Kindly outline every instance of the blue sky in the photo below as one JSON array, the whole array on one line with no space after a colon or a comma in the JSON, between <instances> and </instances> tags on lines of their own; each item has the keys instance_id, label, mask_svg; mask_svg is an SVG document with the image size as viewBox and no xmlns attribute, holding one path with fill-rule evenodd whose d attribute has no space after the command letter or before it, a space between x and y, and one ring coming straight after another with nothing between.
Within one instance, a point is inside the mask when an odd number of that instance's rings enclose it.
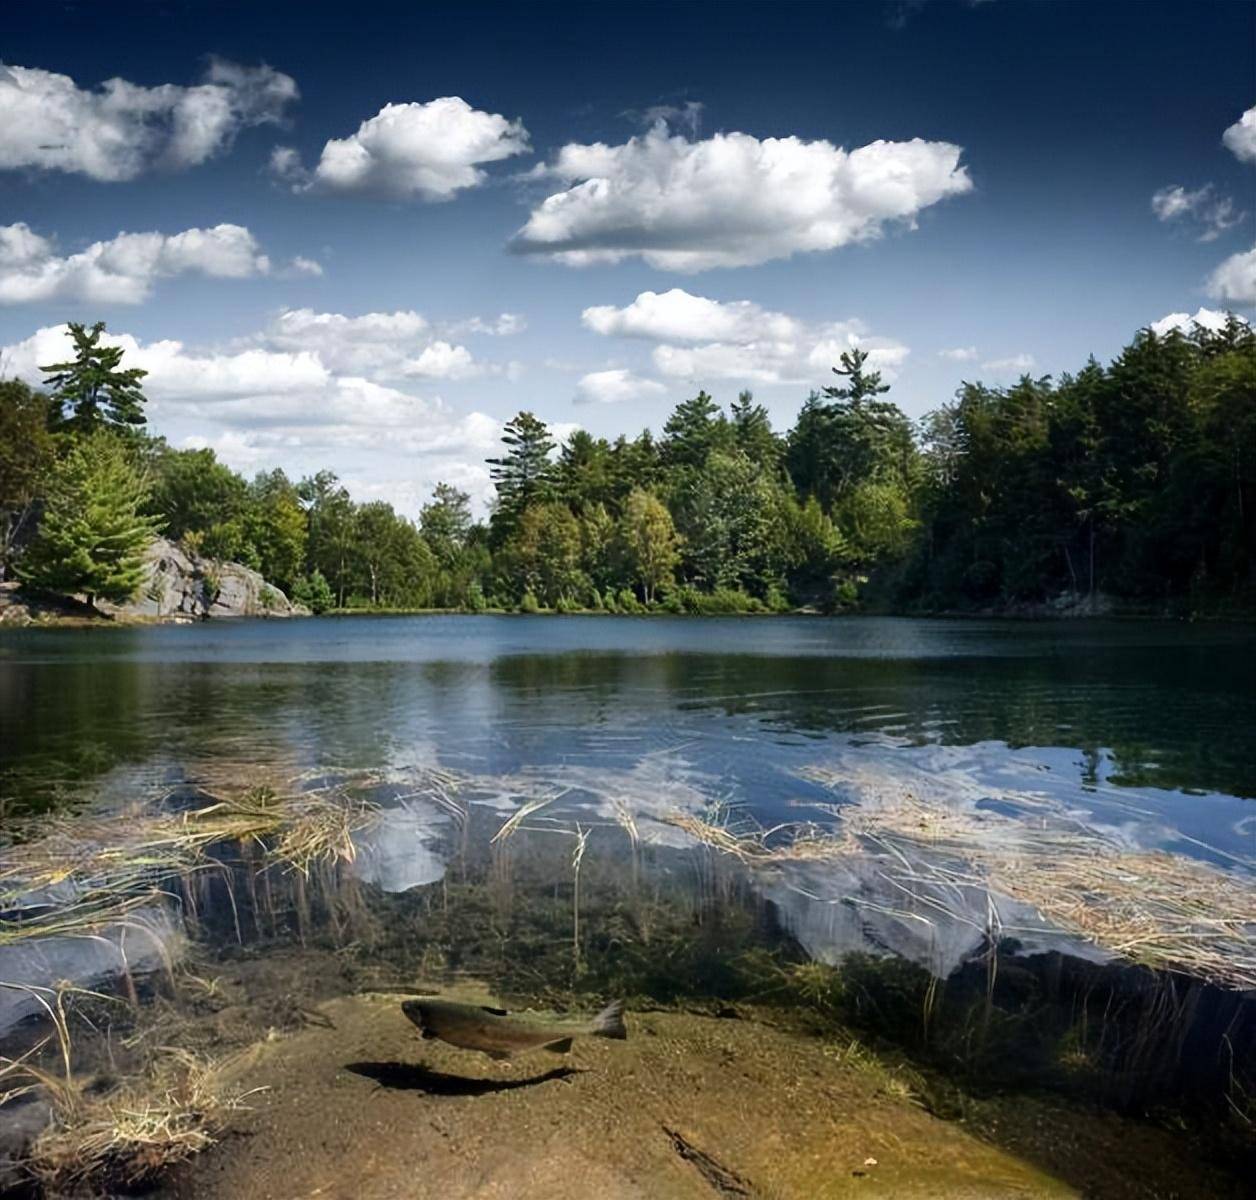
<instances>
[{"instance_id":1,"label":"blue sky","mask_svg":"<svg viewBox=\"0 0 1256 1200\"><path fill-rule=\"evenodd\" d=\"M528 407L557 426L613 434L660 426L673 403L703 386L725 402L748 385L784 428L844 345L865 344L894 380L893 396L913 416L945 402L964 377L1009 383L1021 370L1055 373L1116 352L1135 329L1175 313L1253 311L1255 288L1256 99L1256 5L941 0L836 4L328 4L8 0L0 60L0 351L8 371L27 374L58 346L62 321L103 319L150 374L152 425L176 444L210 444L239 469L333 467L360 497L382 496L412 514L440 477L489 496L482 460L509 415Z\"/></svg>"}]
</instances>

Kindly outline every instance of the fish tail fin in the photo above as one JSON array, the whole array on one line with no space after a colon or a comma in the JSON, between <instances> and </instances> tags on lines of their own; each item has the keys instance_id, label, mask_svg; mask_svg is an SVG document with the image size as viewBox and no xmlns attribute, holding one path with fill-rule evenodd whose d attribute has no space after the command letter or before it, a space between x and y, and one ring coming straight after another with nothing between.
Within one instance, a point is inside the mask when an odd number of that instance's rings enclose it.
<instances>
[{"instance_id":1,"label":"fish tail fin","mask_svg":"<svg viewBox=\"0 0 1256 1200\"><path fill-rule=\"evenodd\" d=\"M624 1009L624 1000L616 1000L610 1004L595 1017L588 1031L591 1035L608 1038L623 1040L627 1038L627 1032L623 1017Z\"/></svg>"},{"instance_id":2,"label":"fish tail fin","mask_svg":"<svg viewBox=\"0 0 1256 1200\"><path fill-rule=\"evenodd\" d=\"M568 1054L572 1048L573 1038L569 1036L546 1044L542 1047L551 1053L560 1054Z\"/></svg>"}]
</instances>

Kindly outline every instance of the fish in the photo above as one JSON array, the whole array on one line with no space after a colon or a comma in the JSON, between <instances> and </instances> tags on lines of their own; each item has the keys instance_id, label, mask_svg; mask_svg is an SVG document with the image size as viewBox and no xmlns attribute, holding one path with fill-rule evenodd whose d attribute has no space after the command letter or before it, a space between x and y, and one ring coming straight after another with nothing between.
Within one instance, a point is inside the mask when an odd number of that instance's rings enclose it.
<instances>
[{"instance_id":1,"label":"fish","mask_svg":"<svg viewBox=\"0 0 1256 1200\"><path fill-rule=\"evenodd\" d=\"M625 1040L628 1034L623 1019L623 1000L612 1002L587 1024L576 1026L566 1023L535 1021L519 1015L513 1016L505 1009L455 1002L433 997L405 1000L401 1006L404 1015L417 1026L423 1039L438 1039L452 1046L481 1052L495 1060L509 1059L515 1054L539 1048L558 1054L569 1053L575 1036L591 1036Z\"/></svg>"}]
</instances>

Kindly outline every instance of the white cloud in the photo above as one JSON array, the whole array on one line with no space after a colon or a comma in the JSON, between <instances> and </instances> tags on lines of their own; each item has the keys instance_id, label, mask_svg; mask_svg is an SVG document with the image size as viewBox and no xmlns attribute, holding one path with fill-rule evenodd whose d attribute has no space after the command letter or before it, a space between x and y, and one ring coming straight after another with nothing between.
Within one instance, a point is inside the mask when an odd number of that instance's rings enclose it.
<instances>
[{"instance_id":1,"label":"white cloud","mask_svg":"<svg viewBox=\"0 0 1256 1200\"><path fill-rule=\"evenodd\" d=\"M583 319L585 326L603 335L644 338L659 342L653 352L654 367L663 375L700 382L725 379L764 384L816 382L839 360L841 353L858 346L869 352L871 366L892 378L909 353L909 348L891 339L871 335L861 321L809 323L785 313L767 310L748 300L721 302L674 289L666 293L643 292L626 307L598 306L584 310Z\"/></svg>"},{"instance_id":2,"label":"white cloud","mask_svg":"<svg viewBox=\"0 0 1256 1200\"><path fill-rule=\"evenodd\" d=\"M357 132L346 138L328 140L313 171L303 169L298 153L289 147L278 147L272 154L271 171L300 190L315 187L332 191L369 192L392 197L440 201L449 200L459 191L482 184L488 176L479 166L529 152L529 135L521 122L475 109L459 97L443 97L424 103L386 104L377 115L362 122Z\"/></svg>"},{"instance_id":3,"label":"white cloud","mask_svg":"<svg viewBox=\"0 0 1256 1200\"><path fill-rule=\"evenodd\" d=\"M1247 306L1256 306L1256 247L1248 251L1237 253L1224 260L1212 273L1207 283L1208 294L1216 300Z\"/></svg>"},{"instance_id":4,"label":"white cloud","mask_svg":"<svg viewBox=\"0 0 1256 1200\"><path fill-rule=\"evenodd\" d=\"M614 368L588 373L581 378L577 385L576 403L611 404L634 400L642 400L663 395L667 389L656 381L640 377L623 368Z\"/></svg>"},{"instance_id":5,"label":"white cloud","mask_svg":"<svg viewBox=\"0 0 1256 1200\"><path fill-rule=\"evenodd\" d=\"M322 265L315 260L299 255L294 257L288 270L295 275L306 275L321 277L324 273Z\"/></svg>"},{"instance_id":6,"label":"white cloud","mask_svg":"<svg viewBox=\"0 0 1256 1200\"><path fill-rule=\"evenodd\" d=\"M78 173L103 181L130 180L151 169L180 169L196 165L229 147L240 128L281 121L286 106L299 96L294 79L268 66L248 67L212 57L201 84L189 87L170 84L146 88L119 78L108 79L95 90L82 89L70 77L36 68L0 65L0 169L30 168Z\"/></svg>"},{"instance_id":7,"label":"white cloud","mask_svg":"<svg viewBox=\"0 0 1256 1200\"><path fill-rule=\"evenodd\" d=\"M450 336L462 336L470 334L480 334L492 336L513 336L524 332L527 327L526 319L520 314L505 312L494 318L487 319L477 316L465 320L446 323L443 327Z\"/></svg>"},{"instance_id":8,"label":"white cloud","mask_svg":"<svg viewBox=\"0 0 1256 1200\"><path fill-rule=\"evenodd\" d=\"M957 362L966 362L975 361L978 356L978 349L973 346L942 349L938 353L940 357Z\"/></svg>"},{"instance_id":9,"label":"white cloud","mask_svg":"<svg viewBox=\"0 0 1256 1200\"><path fill-rule=\"evenodd\" d=\"M80 252L66 256L58 255L53 242L20 223L0 228L0 305L73 299L97 303L140 303L148 297L157 280L187 273L197 273L213 277L238 279L267 274L272 265L247 227L230 224L166 235L157 232L121 233L107 241L96 242Z\"/></svg>"},{"instance_id":10,"label":"white cloud","mask_svg":"<svg viewBox=\"0 0 1256 1200\"><path fill-rule=\"evenodd\" d=\"M797 137L759 139L744 133L719 134L699 142L671 135L663 122L618 146L569 144L561 148L552 163L530 172L532 179L559 180L566 186L535 208L512 244L519 252L544 254L571 265L614 262L636 254L656 268L685 271L756 264L806 251L821 251L879 237L888 221L912 225L918 212L946 197L970 191L972 185L957 145L918 139L902 142L877 141L849 152L826 141L805 141Z\"/></svg>"},{"instance_id":11,"label":"white cloud","mask_svg":"<svg viewBox=\"0 0 1256 1200\"><path fill-rule=\"evenodd\" d=\"M1241 162L1256 163L1256 105L1244 112L1237 122L1227 128L1222 136L1223 143Z\"/></svg>"},{"instance_id":12,"label":"white cloud","mask_svg":"<svg viewBox=\"0 0 1256 1200\"><path fill-rule=\"evenodd\" d=\"M476 317L449 325L434 324L416 311L375 312L354 316L303 309L284 310L251 341L271 349L315 351L332 369L382 380L413 378L460 380L487 373L516 378L521 366L516 363L486 363L479 360L465 346L451 342L446 336L453 328L488 335L504 333L522 325L522 318L507 314L488 320Z\"/></svg>"},{"instance_id":13,"label":"white cloud","mask_svg":"<svg viewBox=\"0 0 1256 1200\"><path fill-rule=\"evenodd\" d=\"M446 341L438 340L426 346L416 358L407 361L401 368L402 374L409 376L438 379L455 379L466 378L479 373L480 369L467 349L462 345L455 346Z\"/></svg>"},{"instance_id":14,"label":"white cloud","mask_svg":"<svg viewBox=\"0 0 1256 1200\"><path fill-rule=\"evenodd\" d=\"M1199 241L1210 242L1240 222L1246 214L1237 210L1231 197L1217 197L1212 184L1207 184L1190 192L1179 184L1163 188L1153 194L1151 202L1152 210L1161 222L1189 220L1199 228Z\"/></svg>"},{"instance_id":15,"label":"white cloud","mask_svg":"<svg viewBox=\"0 0 1256 1200\"><path fill-rule=\"evenodd\" d=\"M1213 332L1223 329L1227 322L1227 313L1200 307L1193 316L1185 312L1171 313L1151 323L1150 327L1157 335L1163 336L1174 329L1189 335L1196 324Z\"/></svg>"},{"instance_id":16,"label":"white cloud","mask_svg":"<svg viewBox=\"0 0 1256 1200\"><path fill-rule=\"evenodd\" d=\"M665 293L642 292L627 307L595 306L583 310L582 321L587 328L604 335L636 337L673 342L753 341L763 338L792 338L800 333L800 323L783 313L768 312L750 301L719 302L674 288Z\"/></svg>"},{"instance_id":17,"label":"white cloud","mask_svg":"<svg viewBox=\"0 0 1256 1200\"><path fill-rule=\"evenodd\" d=\"M161 430L178 421L193 423L199 431L182 444L211 446L235 467L248 470L267 463L311 470L354 453L387 463L393 455L416 459L416 474L432 483L441 478L461 478L481 470L483 458L499 441L501 424L482 412L457 413L438 398L418 396L357 375L331 370L317 351L264 349L196 350L176 341L144 342L127 333L105 334L106 343L124 348L126 364L148 370L143 386L150 400L150 417ZM0 350L2 373L37 382L40 364L62 360L71 353L66 326L45 327L24 340Z\"/></svg>"},{"instance_id":18,"label":"white cloud","mask_svg":"<svg viewBox=\"0 0 1256 1200\"><path fill-rule=\"evenodd\" d=\"M1033 356L1027 353L1020 353L1012 356L983 361L981 365L983 369L998 374L1014 374L1018 375L1026 373L1033 369L1035 365L1035 360Z\"/></svg>"}]
</instances>

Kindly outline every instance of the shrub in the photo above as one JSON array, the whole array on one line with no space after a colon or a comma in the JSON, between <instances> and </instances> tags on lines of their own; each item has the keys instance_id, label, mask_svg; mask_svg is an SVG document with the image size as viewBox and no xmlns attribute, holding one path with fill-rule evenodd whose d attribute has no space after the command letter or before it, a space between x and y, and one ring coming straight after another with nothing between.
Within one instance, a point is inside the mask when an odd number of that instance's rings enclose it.
<instances>
[{"instance_id":1,"label":"shrub","mask_svg":"<svg viewBox=\"0 0 1256 1200\"><path fill-rule=\"evenodd\" d=\"M619 592L617 598L618 606L621 612L631 614L638 614L644 611L643 607L632 590L624 587Z\"/></svg>"},{"instance_id":2,"label":"shrub","mask_svg":"<svg viewBox=\"0 0 1256 1200\"><path fill-rule=\"evenodd\" d=\"M327 581L320 571L316 570L309 576L299 577L294 584L292 594L294 600L308 608L313 614L318 615L330 609L334 602L334 597Z\"/></svg>"}]
</instances>

